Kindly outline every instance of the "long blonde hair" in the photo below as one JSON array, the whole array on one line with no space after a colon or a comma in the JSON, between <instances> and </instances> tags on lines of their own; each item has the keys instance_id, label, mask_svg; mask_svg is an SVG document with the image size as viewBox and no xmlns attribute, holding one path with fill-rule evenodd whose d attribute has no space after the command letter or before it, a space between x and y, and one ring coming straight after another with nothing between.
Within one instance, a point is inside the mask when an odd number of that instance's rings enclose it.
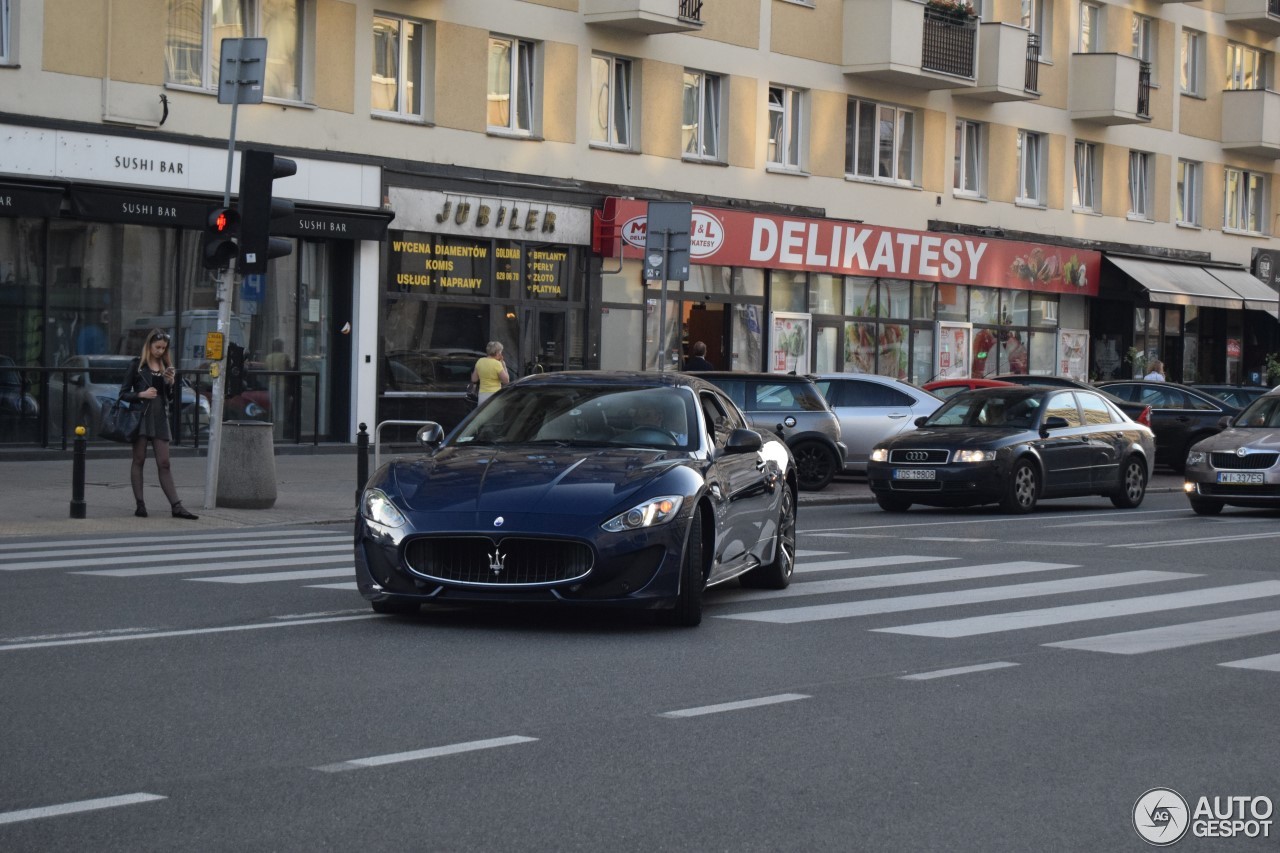
<instances>
[{"instance_id":1,"label":"long blonde hair","mask_svg":"<svg viewBox=\"0 0 1280 853\"><path fill-rule=\"evenodd\" d=\"M162 329L157 328L148 333L143 343L140 354L140 367L150 364L150 346L156 339L163 339L168 346L161 360L163 367L167 369L172 366L171 354L172 350L171 336Z\"/></svg>"}]
</instances>

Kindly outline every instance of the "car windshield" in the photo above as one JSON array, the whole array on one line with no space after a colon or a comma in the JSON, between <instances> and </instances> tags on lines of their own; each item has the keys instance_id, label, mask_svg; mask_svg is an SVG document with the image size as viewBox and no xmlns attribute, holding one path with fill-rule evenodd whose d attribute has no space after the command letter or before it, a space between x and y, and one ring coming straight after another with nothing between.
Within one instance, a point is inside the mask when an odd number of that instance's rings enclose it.
<instances>
[{"instance_id":1,"label":"car windshield","mask_svg":"<svg viewBox=\"0 0 1280 853\"><path fill-rule=\"evenodd\" d=\"M1240 428L1268 428L1275 429L1280 428L1280 396L1266 396L1256 400L1235 419L1234 426Z\"/></svg>"},{"instance_id":2,"label":"car windshield","mask_svg":"<svg viewBox=\"0 0 1280 853\"><path fill-rule=\"evenodd\" d=\"M529 445L649 447L691 449L696 445L696 422L693 397L684 390L669 387L554 385L538 384L510 386L488 402L452 439L452 445Z\"/></svg>"},{"instance_id":3,"label":"car windshield","mask_svg":"<svg viewBox=\"0 0 1280 853\"><path fill-rule=\"evenodd\" d=\"M955 396L927 418L926 425L932 427L973 426L1027 429L1033 426L1043 400L1038 396L1028 396L1025 392L1011 395L978 395L967 393Z\"/></svg>"}]
</instances>

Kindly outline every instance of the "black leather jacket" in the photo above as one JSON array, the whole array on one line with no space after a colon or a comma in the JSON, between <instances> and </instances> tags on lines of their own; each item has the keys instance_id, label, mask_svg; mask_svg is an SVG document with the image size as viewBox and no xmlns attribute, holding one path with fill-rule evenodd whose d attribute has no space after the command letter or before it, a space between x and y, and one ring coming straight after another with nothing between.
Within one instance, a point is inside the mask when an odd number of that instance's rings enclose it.
<instances>
[{"instance_id":1,"label":"black leather jacket","mask_svg":"<svg viewBox=\"0 0 1280 853\"><path fill-rule=\"evenodd\" d=\"M168 411L169 404L176 398L178 382L166 383L162 374L152 372L148 366L142 364L140 358L134 358L131 362L119 392L119 399L130 403L147 402L159 402ZM156 387L159 396L149 401L138 396L149 387Z\"/></svg>"}]
</instances>

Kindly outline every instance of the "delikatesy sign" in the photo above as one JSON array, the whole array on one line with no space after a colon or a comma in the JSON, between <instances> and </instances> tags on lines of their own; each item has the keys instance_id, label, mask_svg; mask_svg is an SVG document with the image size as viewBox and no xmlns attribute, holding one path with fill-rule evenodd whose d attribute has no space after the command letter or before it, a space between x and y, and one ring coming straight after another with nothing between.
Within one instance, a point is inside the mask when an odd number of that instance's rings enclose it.
<instances>
[{"instance_id":1,"label":"delikatesy sign","mask_svg":"<svg viewBox=\"0 0 1280 853\"><path fill-rule=\"evenodd\" d=\"M1100 252L968 235L913 231L835 220L783 216L694 206L692 214L689 255L696 264L817 271L839 274L931 281L1097 296L1101 262ZM617 226L625 257L641 257L645 245L647 201L615 198L607 201L603 214L597 213L602 224Z\"/></svg>"}]
</instances>

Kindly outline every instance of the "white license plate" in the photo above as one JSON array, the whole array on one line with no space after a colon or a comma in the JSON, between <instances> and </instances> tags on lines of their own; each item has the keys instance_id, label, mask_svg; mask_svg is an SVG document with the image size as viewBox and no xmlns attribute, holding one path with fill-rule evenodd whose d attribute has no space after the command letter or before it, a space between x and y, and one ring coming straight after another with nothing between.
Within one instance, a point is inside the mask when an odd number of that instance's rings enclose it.
<instances>
[{"instance_id":1,"label":"white license plate","mask_svg":"<svg viewBox=\"0 0 1280 853\"><path fill-rule=\"evenodd\" d=\"M1264 483L1264 475L1259 472L1218 472L1217 477L1217 483L1242 484L1256 484L1260 485Z\"/></svg>"},{"instance_id":2,"label":"white license plate","mask_svg":"<svg viewBox=\"0 0 1280 853\"><path fill-rule=\"evenodd\" d=\"M933 469L895 469L892 476L896 480L936 480L936 471Z\"/></svg>"}]
</instances>

